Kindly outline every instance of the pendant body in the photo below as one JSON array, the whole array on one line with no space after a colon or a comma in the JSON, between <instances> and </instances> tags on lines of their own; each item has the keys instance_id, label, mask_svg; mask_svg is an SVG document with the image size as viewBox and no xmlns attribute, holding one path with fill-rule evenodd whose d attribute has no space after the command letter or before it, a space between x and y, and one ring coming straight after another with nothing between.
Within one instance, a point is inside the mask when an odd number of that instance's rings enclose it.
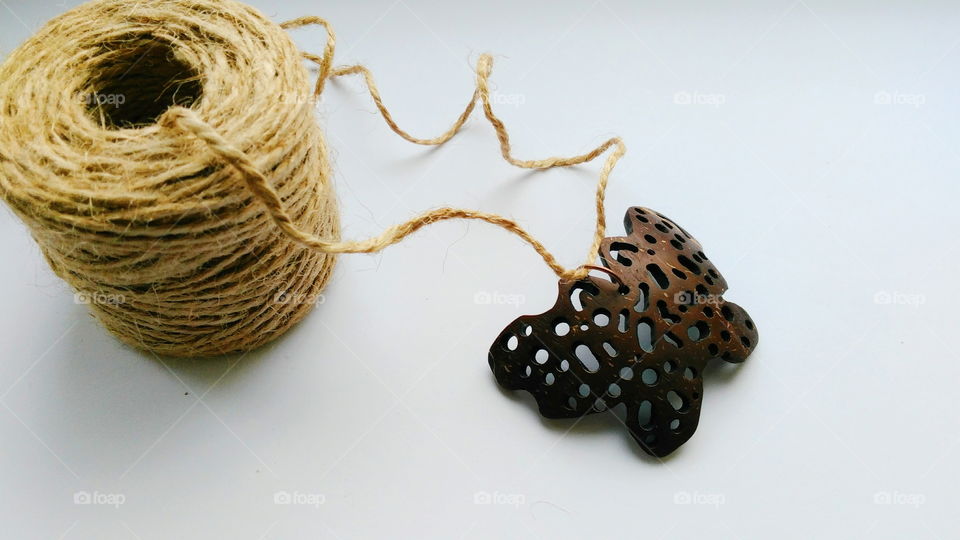
<instances>
[{"instance_id":1,"label":"pendant body","mask_svg":"<svg viewBox=\"0 0 960 540\"><path fill-rule=\"evenodd\" d=\"M701 376L706 363L714 358L735 363L743 362L758 342L757 328L744 309L722 298L728 286L697 241L674 221L645 207L629 208L624 221L627 236L606 238L600 249L601 262L609 272L610 278L590 276L578 281L560 280L557 304L542 314L517 318L499 336L489 351L489 362L498 383L508 389L529 391L536 399L541 415L550 418L572 418L603 411L623 403L626 407L626 428L646 453L659 457L669 455L692 436L698 423L703 390Z\"/></svg>"}]
</instances>

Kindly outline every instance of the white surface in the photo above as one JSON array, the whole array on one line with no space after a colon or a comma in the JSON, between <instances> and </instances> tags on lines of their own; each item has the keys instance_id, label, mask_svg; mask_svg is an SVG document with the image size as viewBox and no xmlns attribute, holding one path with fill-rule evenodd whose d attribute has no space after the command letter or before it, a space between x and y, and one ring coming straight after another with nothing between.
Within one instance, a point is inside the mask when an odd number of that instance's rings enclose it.
<instances>
[{"instance_id":1,"label":"white surface","mask_svg":"<svg viewBox=\"0 0 960 540\"><path fill-rule=\"evenodd\" d=\"M623 210L638 203L665 212L697 236L732 286L727 296L747 309L760 326L760 347L742 367L708 369L701 425L692 439L664 463L642 456L616 418L601 414L579 421L541 421L528 397L500 392L487 366L486 350L501 328L520 314L541 312L554 302L556 279L528 247L501 231L481 224L443 223L378 256L343 256L323 305L287 337L245 358L163 364L119 345L92 320L48 269L25 229L6 211L0 213L4 265L0 265L0 522L6 538L589 538L861 538L945 539L958 537L958 353L948 343L957 331L958 76L960 7L951 2L730 1L726 2L447 2L420 0L353 2L254 2L277 21L312 13L329 18L339 34L338 63L364 62L373 70L399 122L415 134L432 135L446 129L472 91L472 65L480 51L498 54L493 77L519 158L582 152L615 133L625 137L630 151L613 176L608 204L610 233L620 234ZM433 152L405 143L387 130L356 79L331 86L320 111L334 155L346 236L363 238L428 207L458 205L514 215L570 265L578 261L590 237L591 195L599 163L532 175L501 162L492 129L478 117L452 144ZM0 49L4 56L43 22L77 2L1 0ZM123 495L120 506L74 504L77 492ZM476 305L477 292L523 295L523 305ZM319 28L296 31L300 46L319 53L325 36ZM276 492L317 495L320 505L277 505ZM474 504L482 491L521 504Z\"/></svg>"}]
</instances>

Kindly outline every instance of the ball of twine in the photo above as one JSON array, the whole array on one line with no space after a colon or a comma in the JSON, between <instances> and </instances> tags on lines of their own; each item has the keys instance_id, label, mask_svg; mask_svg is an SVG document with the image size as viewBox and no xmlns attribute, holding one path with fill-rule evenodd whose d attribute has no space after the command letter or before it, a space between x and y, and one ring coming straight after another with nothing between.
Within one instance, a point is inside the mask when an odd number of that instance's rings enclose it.
<instances>
[{"instance_id":1,"label":"ball of twine","mask_svg":"<svg viewBox=\"0 0 960 540\"><path fill-rule=\"evenodd\" d=\"M609 176L627 149L621 139L614 137L577 156L524 160L513 157L507 127L493 112L490 96L491 56L481 54L476 71L476 88L464 111L441 136L419 139L399 127L384 104L369 69L359 65L332 67L336 36L327 21L305 16L277 26L253 8L230 0L155 0L151 3L95 0L56 18L14 52L0 68L0 194L28 226L53 270L73 287L104 326L126 343L162 355L201 357L251 350L281 335L309 312L329 278L337 253L375 253L432 223L454 219L480 220L505 229L531 245L561 280L584 279L594 262L605 231L604 199ZM476 210L445 208L432 209L365 240L341 241L327 150L312 110L328 79L360 74L388 127L405 139L419 145L442 145L459 133L478 103L496 133L503 158L517 168L540 169L578 165L610 152L599 174L594 200L597 219L584 264L566 269L547 248L512 219ZM324 26L328 37L322 56L298 51L284 30L313 24ZM311 89L303 59L317 63L318 76Z\"/></svg>"},{"instance_id":2,"label":"ball of twine","mask_svg":"<svg viewBox=\"0 0 960 540\"><path fill-rule=\"evenodd\" d=\"M324 138L313 116L313 95L301 54L283 29L250 7L228 0L164 0L148 2L101 1L85 4L53 20L12 54L0 69L0 184L4 198L29 228L53 270L88 301L95 317L124 342L164 355L207 356L251 349L275 338L306 315L331 274L335 256L298 245L272 224L270 214L232 168L202 142L157 122L171 106L188 107L231 140L269 180L298 228L326 238L338 237L338 218Z\"/></svg>"}]
</instances>

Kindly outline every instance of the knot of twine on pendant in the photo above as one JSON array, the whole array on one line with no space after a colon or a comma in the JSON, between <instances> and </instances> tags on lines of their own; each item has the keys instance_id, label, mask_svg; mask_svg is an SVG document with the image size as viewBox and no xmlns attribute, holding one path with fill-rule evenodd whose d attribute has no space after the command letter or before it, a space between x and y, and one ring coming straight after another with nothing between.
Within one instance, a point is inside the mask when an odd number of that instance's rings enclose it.
<instances>
[{"instance_id":1,"label":"knot of twine on pendant","mask_svg":"<svg viewBox=\"0 0 960 540\"><path fill-rule=\"evenodd\" d=\"M477 65L476 89L464 111L444 134L427 140L413 137L398 126L383 103L370 71L361 66L334 67L335 35L328 22L317 17L303 17L277 25L251 7L231 0L161 0L145 3L99 0L82 5L51 21L0 65L0 194L31 231L52 269L74 288L100 322L125 343L162 355L203 357L253 349L281 335L308 313L330 276L337 253L370 253L379 251L427 225L449 219L477 219L502 227L527 241L562 280L585 278L605 235L604 199L608 178L627 148L614 137L588 153L568 158L520 160L513 158L507 129L491 108L489 82L493 58L482 54ZM429 211L363 241L341 241L331 170L322 132L314 117L314 105L329 79L352 74L362 75L374 103L391 129L406 140L421 145L442 145L458 133L478 103L497 134L503 158L516 167L539 169L576 165L610 152L601 170L595 194L596 229L584 263L570 270L561 265L546 247L510 218L474 210L443 208ZM322 56L300 52L285 31L312 24L324 26L328 39ZM312 89L302 59L317 63L319 74Z\"/></svg>"}]
</instances>

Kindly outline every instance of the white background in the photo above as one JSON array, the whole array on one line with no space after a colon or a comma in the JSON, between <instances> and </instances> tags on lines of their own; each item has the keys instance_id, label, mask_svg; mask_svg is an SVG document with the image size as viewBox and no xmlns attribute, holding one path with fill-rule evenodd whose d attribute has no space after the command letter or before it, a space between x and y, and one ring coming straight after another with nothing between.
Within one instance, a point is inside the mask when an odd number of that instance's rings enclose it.
<instances>
[{"instance_id":1,"label":"white background","mask_svg":"<svg viewBox=\"0 0 960 540\"><path fill-rule=\"evenodd\" d=\"M327 17L339 33L337 62L369 65L400 125L423 137L446 129L473 91L473 64L481 52L492 51L499 113L512 133L518 158L577 154L616 134L624 137L630 150L613 176L608 203L610 235L621 234L621 215L632 204L656 208L693 232L732 286L726 297L745 307L760 327L760 345L745 365L707 369L700 429L688 443L662 463L641 453L615 416L606 413L575 421L542 421L528 396L500 391L487 366L486 350L498 332L518 315L543 311L555 301L556 278L524 243L485 224L444 223L378 256L343 256L321 306L282 340L246 356L198 362L155 359L120 345L102 330L47 267L25 228L6 210L0 217L0 522L5 538L583 538L603 536L637 538L957 538L960 469L957 349L958 216L960 9L955 2L806 0L665 2L595 1L571 2L383 0L364 2L254 2L276 21L311 13ZM478 116L450 145L433 151L405 143L388 130L356 79L332 83L318 112L333 153L346 237L364 238L430 207L455 205L503 213L520 220L568 265L577 264L590 239L594 182L600 163L531 175L501 161L492 128ZM0 0L0 54L6 55L45 21L77 2ZM320 53L325 37L320 28L295 31L301 48ZM477 305L476 293L515 295L519 303ZM103 503L120 495L122 506L74 504L82 491ZM323 504L274 504L278 491ZM478 493L515 504L474 504Z\"/></svg>"}]
</instances>

